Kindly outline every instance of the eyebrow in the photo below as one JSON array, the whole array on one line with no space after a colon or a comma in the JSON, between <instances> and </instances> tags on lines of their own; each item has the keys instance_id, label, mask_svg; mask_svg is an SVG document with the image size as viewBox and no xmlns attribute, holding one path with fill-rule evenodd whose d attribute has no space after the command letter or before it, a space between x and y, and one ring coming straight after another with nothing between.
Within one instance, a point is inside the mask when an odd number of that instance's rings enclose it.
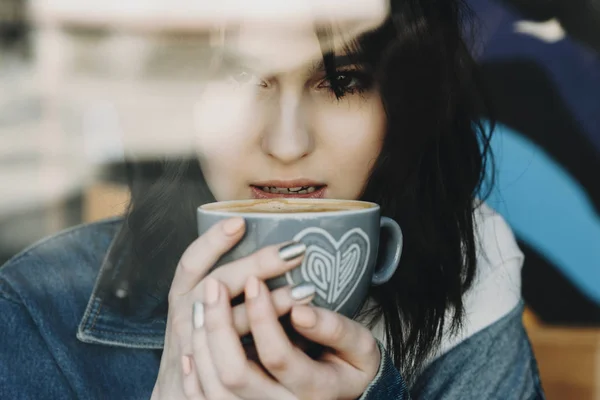
<instances>
[{"instance_id":1,"label":"eyebrow","mask_svg":"<svg viewBox=\"0 0 600 400\"><path fill-rule=\"evenodd\" d=\"M347 55L335 55L333 58L333 62L336 68L341 68L362 63L357 55L351 55L345 54ZM317 61L312 65L310 69L310 73L312 74L319 71L325 70L324 60L322 59Z\"/></svg>"},{"instance_id":2,"label":"eyebrow","mask_svg":"<svg viewBox=\"0 0 600 400\"><path fill-rule=\"evenodd\" d=\"M228 65L235 65L240 66L240 65L251 68L260 65L260 60L248 54L243 54L238 51L234 51L227 49L222 51L220 55L221 61ZM333 55L333 62L336 68L341 68L353 65L362 64L362 62L357 54L344 54L342 55ZM332 57L332 53L328 53L320 59L313 62L309 68L310 74L313 74L325 70L324 57Z\"/></svg>"}]
</instances>

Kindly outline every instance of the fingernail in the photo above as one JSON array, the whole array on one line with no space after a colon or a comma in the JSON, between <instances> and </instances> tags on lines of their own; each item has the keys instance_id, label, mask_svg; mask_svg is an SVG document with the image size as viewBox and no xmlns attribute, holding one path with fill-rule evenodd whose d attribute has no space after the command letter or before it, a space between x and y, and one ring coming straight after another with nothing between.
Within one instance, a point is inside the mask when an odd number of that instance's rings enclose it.
<instances>
[{"instance_id":1,"label":"fingernail","mask_svg":"<svg viewBox=\"0 0 600 400\"><path fill-rule=\"evenodd\" d=\"M312 328L316 326L317 322L317 316L315 311L311 307L307 306L303 306L301 307L294 307L291 314L292 322L296 325L302 328Z\"/></svg>"},{"instance_id":2,"label":"fingernail","mask_svg":"<svg viewBox=\"0 0 600 400\"><path fill-rule=\"evenodd\" d=\"M259 294L260 288L260 284L257 278L253 276L251 276L248 280L246 284L245 294L247 298L252 299L257 298Z\"/></svg>"},{"instance_id":3,"label":"fingernail","mask_svg":"<svg viewBox=\"0 0 600 400\"><path fill-rule=\"evenodd\" d=\"M309 299L309 298L313 297L316 292L316 289L315 285L309 282L304 282L291 288L291 296L294 301L298 302Z\"/></svg>"},{"instance_id":4,"label":"fingernail","mask_svg":"<svg viewBox=\"0 0 600 400\"><path fill-rule=\"evenodd\" d=\"M191 361L189 356L182 356L181 360L182 362L182 369L185 376L189 375L191 372Z\"/></svg>"},{"instance_id":5,"label":"fingernail","mask_svg":"<svg viewBox=\"0 0 600 400\"><path fill-rule=\"evenodd\" d=\"M218 281L208 276L205 280L205 303L209 305L215 304L218 300L219 296L219 285Z\"/></svg>"},{"instance_id":6,"label":"fingernail","mask_svg":"<svg viewBox=\"0 0 600 400\"><path fill-rule=\"evenodd\" d=\"M304 254L306 250L306 245L301 242L293 242L282 246L279 250L279 257L284 261L289 261L294 259Z\"/></svg>"},{"instance_id":7,"label":"fingernail","mask_svg":"<svg viewBox=\"0 0 600 400\"><path fill-rule=\"evenodd\" d=\"M223 225L223 230L226 235L231 236L235 234L243 227L244 223L244 219L240 217L237 217L226 220Z\"/></svg>"},{"instance_id":8,"label":"fingernail","mask_svg":"<svg viewBox=\"0 0 600 400\"><path fill-rule=\"evenodd\" d=\"M203 327L204 323L204 304L200 302L194 302L193 305L193 325L195 329L198 329Z\"/></svg>"}]
</instances>

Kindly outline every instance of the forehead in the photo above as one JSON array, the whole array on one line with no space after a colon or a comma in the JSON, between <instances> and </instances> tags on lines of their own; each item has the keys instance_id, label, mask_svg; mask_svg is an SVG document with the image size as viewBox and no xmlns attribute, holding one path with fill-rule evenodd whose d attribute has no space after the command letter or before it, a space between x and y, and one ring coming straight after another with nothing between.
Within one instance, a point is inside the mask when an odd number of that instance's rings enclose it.
<instances>
[{"instance_id":1,"label":"forehead","mask_svg":"<svg viewBox=\"0 0 600 400\"><path fill-rule=\"evenodd\" d=\"M342 56L346 53L346 49L370 26L364 23L350 23L337 20L327 24L318 24L310 20L296 20L292 25L279 22L242 21L235 25L224 28L217 34L221 36L217 40L228 58L265 73L274 74L301 69L315 69L322 64L323 54L331 51L338 56Z\"/></svg>"},{"instance_id":2,"label":"forehead","mask_svg":"<svg viewBox=\"0 0 600 400\"><path fill-rule=\"evenodd\" d=\"M270 67L275 71L283 71L298 68L307 65L321 57L321 46L314 26L308 23L298 24L291 29L284 29L284 25L274 24L242 23L233 36L235 49L243 59L258 65L263 70Z\"/></svg>"}]
</instances>

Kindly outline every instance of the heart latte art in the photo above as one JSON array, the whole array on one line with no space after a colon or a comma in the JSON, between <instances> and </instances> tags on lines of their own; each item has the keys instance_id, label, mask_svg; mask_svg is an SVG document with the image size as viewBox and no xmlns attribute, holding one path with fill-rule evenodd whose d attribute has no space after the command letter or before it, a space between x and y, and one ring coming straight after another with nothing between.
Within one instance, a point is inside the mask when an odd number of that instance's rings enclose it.
<instances>
[{"instance_id":1,"label":"heart latte art","mask_svg":"<svg viewBox=\"0 0 600 400\"><path fill-rule=\"evenodd\" d=\"M326 231L320 228L312 227L303 230L295 236L293 240L303 242L307 247L304 260L300 268L300 276L292 271L285 274L288 281L292 286L302 280L311 282L316 286L317 295L313 303L338 311L350 297L356 287L367 270L370 248L369 238L362 229L354 228L347 232L337 241Z\"/></svg>"}]
</instances>

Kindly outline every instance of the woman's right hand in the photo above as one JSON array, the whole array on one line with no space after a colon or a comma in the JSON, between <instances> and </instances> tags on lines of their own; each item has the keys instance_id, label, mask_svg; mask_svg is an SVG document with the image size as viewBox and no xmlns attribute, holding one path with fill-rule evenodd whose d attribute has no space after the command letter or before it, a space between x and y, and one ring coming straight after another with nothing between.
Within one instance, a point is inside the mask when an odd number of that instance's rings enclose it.
<instances>
[{"instance_id":1,"label":"woman's right hand","mask_svg":"<svg viewBox=\"0 0 600 400\"><path fill-rule=\"evenodd\" d=\"M249 277L254 276L262 280L266 280L283 274L301 264L306 248L302 243L290 243L277 246L268 246L251 255L222 266L209 272L218 259L238 242L243 236L245 226L243 218L238 217L218 222L188 247L179 261L171 286L168 299L169 304L164 346L158 375L152 395L152 400L167 400L189 399L195 393L202 393L197 380L183 379L184 374L190 374L193 364L189 356L193 353L191 340L192 334L192 310L194 302L204 300L203 280L209 275L224 284L233 298L242 293ZM278 315L283 315L289 312L293 305L305 303L312 298L298 298L289 286L271 291L272 300ZM250 329L244 303L233 308L234 325L240 336L247 334Z\"/></svg>"}]
</instances>

